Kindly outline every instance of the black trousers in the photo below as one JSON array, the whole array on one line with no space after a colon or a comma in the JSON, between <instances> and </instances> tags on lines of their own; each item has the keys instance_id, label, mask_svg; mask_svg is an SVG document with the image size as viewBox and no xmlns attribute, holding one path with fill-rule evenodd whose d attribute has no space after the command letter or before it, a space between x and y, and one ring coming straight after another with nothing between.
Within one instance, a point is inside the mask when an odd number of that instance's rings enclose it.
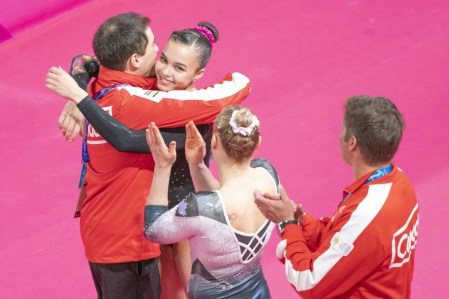
<instances>
[{"instance_id":1,"label":"black trousers","mask_svg":"<svg viewBox=\"0 0 449 299\"><path fill-rule=\"evenodd\" d=\"M159 299L161 291L160 278L158 267L158 258L145 260L135 262L131 262L112 264L101 264L89 262L90 268L98 295L98 299Z\"/></svg>"}]
</instances>

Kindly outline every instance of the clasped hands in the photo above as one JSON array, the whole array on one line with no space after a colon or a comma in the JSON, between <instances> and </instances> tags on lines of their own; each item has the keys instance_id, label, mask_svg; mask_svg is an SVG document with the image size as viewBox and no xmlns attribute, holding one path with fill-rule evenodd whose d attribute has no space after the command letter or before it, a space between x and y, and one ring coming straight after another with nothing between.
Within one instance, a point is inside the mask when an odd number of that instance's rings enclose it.
<instances>
[{"instance_id":1,"label":"clasped hands","mask_svg":"<svg viewBox=\"0 0 449 299\"><path fill-rule=\"evenodd\" d=\"M70 100L65 106L58 120L58 126L66 140L71 141L75 140L78 135L83 133L83 128L85 119L81 112L77 108L76 104L80 102L83 98L87 96L87 92L80 88L74 79L60 67L51 67L47 75L46 82L46 87L60 96Z\"/></svg>"}]
</instances>

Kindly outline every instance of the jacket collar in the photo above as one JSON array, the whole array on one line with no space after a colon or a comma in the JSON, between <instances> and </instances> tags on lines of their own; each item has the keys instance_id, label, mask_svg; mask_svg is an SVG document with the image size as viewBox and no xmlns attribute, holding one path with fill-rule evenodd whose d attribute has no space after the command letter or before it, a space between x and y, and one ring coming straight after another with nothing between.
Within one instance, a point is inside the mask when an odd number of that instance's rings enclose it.
<instances>
[{"instance_id":1,"label":"jacket collar","mask_svg":"<svg viewBox=\"0 0 449 299\"><path fill-rule=\"evenodd\" d=\"M147 77L130 74L123 71L114 70L103 66L100 66L98 77L91 85L91 91L93 94L106 87L117 84L128 84L135 87L140 87L144 89L151 90L157 90L156 78L147 78Z\"/></svg>"},{"instance_id":2,"label":"jacket collar","mask_svg":"<svg viewBox=\"0 0 449 299\"><path fill-rule=\"evenodd\" d=\"M359 178L359 179L348 186L343 190L343 198L344 198L349 194L351 194L355 192L361 187L365 184L366 180L376 171L371 171ZM366 184L368 185L372 183L383 183L385 179L389 181L390 181L392 177L396 176L398 170L396 165L394 165L392 171L388 174L377 180L375 180Z\"/></svg>"}]
</instances>

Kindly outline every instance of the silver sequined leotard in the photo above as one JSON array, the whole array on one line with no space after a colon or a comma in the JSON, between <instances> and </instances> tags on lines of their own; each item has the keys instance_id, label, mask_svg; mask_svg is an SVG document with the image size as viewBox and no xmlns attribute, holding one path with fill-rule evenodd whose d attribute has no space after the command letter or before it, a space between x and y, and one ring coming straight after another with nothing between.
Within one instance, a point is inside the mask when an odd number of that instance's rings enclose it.
<instances>
[{"instance_id":1,"label":"silver sequined leotard","mask_svg":"<svg viewBox=\"0 0 449 299\"><path fill-rule=\"evenodd\" d=\"M192 271L189 283L189 298L271 298L260 264L261 255L270 237L275 224L267 220L256 233L245 233L238 231L231 226L219 191L191 193L175 207L167 211L167 207L146 205L145 216L145 236L153 242L164 244L174 243L188 238L190 243L192 263ZM258 159L251 162L252 167L263 167L272 175L275 186L279 184L277 173L268 161L262 159Z\"/></svg>"}]
</instances>

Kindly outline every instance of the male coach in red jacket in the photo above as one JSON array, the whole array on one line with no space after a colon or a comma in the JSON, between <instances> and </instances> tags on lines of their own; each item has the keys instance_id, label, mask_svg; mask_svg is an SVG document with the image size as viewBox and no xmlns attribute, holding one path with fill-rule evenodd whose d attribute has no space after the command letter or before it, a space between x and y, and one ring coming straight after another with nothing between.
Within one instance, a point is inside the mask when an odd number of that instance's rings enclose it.
<instances>
[{"instance_id":1,"label":"male coach in red jacket","mask_svg":"<svg viewBox=\"0 0 449 299\"><path fill-rule=\"evenodd\" d=\"M413 275L414 251L417 240L419 218L417 201L413 187L408 177L392 161L401 140L404 124L401 114L390 100L381 97L358 96L347 99L340 141L340 145L343 159L352 167L355 181L343 190L343 197L333 217L317 219L311 215L303 213L302 207L292 204L286 192L282 188L280 197L255 192L257 204L266 217L277 223L283 239L277 249L277 256L284 261L287 279L302 298L410 298L411 283Z\"/></svg>"}]
</instances>

